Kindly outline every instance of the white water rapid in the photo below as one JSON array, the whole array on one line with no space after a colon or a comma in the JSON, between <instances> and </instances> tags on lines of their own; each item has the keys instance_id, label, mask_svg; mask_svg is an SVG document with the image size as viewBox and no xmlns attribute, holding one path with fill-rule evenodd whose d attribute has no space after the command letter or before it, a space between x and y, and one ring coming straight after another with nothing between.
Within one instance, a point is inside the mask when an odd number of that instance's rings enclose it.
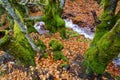
<instances>
[{"instance_id":1,"label":"white water rapid","mask_svg":"<svg viewBox=\"0 0 120 80\"><path fill-rule=\"evenodd\" d=\"M86 27L82 28L78 26L78 25L73 23L72 20L66 19L64 19L65 23L66 23L66 27L69 28L70 28L75 31L79 33L79 34L83 34L86 38L88 38L92 40L94 36L94 32L91 32L90 28L88 27Z\"/></svg>"}]
</instances>

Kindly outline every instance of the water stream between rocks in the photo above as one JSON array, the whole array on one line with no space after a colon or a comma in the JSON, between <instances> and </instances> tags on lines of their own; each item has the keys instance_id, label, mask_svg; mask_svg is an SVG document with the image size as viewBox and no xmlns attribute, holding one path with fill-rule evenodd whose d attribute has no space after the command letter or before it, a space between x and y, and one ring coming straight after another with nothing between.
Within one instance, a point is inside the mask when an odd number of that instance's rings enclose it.
<instances>
[{"instance_id":1,"label":"water stream between rocks","mask_svg":"<svg viewBox=\"0 0 120 80\"><path fill-rule=\"evenodd\" d=\"M74 31L78 32L80 34L84 35L86 39L87 38L88 38L92 40L94 36L94 32L92 32L90 28L88 26L86 27L81 27L76 24L73 23L72 20L66 19L64 19L65 23L67 28L70 28Z\"/></svg>"}]
</instances>

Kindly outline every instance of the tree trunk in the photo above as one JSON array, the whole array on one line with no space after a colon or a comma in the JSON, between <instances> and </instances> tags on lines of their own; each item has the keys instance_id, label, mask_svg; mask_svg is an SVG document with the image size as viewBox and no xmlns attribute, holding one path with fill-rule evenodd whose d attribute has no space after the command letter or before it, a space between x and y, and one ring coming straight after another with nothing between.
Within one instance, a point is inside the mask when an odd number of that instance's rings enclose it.
<instances>
[{"instance_id":1,"label":"tree trunk","mask_svg":"<svg viewBox=\"0 0 120 80\"><path fill-rule=\"evenodd\" d=\"M15 22L16 29L14 30L16 30L15 34L17 35L15 38L10 37L10 34L9 36L8 31L0 31L0 33L4 34L4 36L0 38L1 42L0 43L0 49L6 52L7 52L12 55L17 59L15 60L21 61L19 62L25 65L25 67L31 66L29 65L35 66L34 57L35 53L31 47L30 46L30 45L23 34L21 33L23 32L20 32L19 28ZM19 41L18 38L16 40L16 37L20 37L19 38Z\"/></svg>"},{"instance_id":2,"label":"tree trunk","mask_svg":"<svg viewBox=\"0 0 120 80\"><path fill-rule=\"evenodd\" d=\"M6 32L6 34L2 33L4 34L4 37L0 38L1 39L0 42L0 48L5 51L12 55L23 64L27 67L30 66L35 66L34 55L35 57L35 51L38 52L40 52L40 48L35 45L33 41L29 36L26 28L24 27L26 26L24 22L23 17L22 18L21 14L16 7L15 8L13 4L12 6L12 1L10 2L7 0L1 0L2 2L2 4L6 10L7 10L10 15L14 20L14 25L13 23L14 29L14 35L13 33L14 37L12 36L11 36L12 38L7 37L10 35ZM38 46L40 46L39 44Z\"/></svg>"},{"instance_id":3,"label":"tree trunk","mask_svg":"<svg viewBox=\"0 0 120 80\"><path fill-rule=\"evenodd\" d=\"M59 0L46 0L46 6L44 14L44 21L46 25L46 27L50 32L54 33L58 31L59 33L60 31L61 36L64 37L65 37L65 23L63 19L61 17L62 12L62 8L61 8Z\"/></svg>"},{"instance_id":4,"label":"tree trunk","mask_svg":"<svg viewBox=\"0 0 120 80\"><path fill-rule=\"evenodd\" d=\"M87 75L89 72L89 67L94 73L101 74L105 71L105 70L107 66L110 62L114 58L119 54L120 50L120 19L116 21L115 14L114 15L116 7L118 0L103 0L105 1L104 4L104 9L102 13L101 19L101 23L98 25L97 26L94 39L93 40L90 46L86 52L85 55L85 63L87 67L87 71L86 69Z\"/></svg>"},{"instance_id":5,"label":"tree trunk","mask_svg":"<svg viewBox=\"0 0 120 80\"><path fill-rule=\"evenodd\" d=\"M120 49L120 18L116 24L113 29L106 33L96 44L96 46L92 47L90 47L87 51L85 55L86 59L87 65L89 65L91 69L95 72L99 74L103 73L105 69L108 64L109 63L111 62L113 58L117 57L118 53L119 55Z\"/></svg>"}]
</instances>

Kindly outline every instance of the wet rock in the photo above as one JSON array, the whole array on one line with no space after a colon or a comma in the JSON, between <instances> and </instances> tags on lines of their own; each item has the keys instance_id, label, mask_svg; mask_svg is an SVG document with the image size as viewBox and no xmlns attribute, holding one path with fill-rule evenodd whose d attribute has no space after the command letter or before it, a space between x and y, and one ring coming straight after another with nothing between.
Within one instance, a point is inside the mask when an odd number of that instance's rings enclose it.
<instances>
[{"instance_id":1,"label":"wet rock","mask_svg":"<svg viewBox=\"0 0 120 80\"><path fill-rule=\"evenodd\" d=\"M49 32L49 31L45 29L45 23L41 21L42 22L39 22L35 23L34 27L37 31L39 34L44 34Z\"/></svg>"},{"instance_id":2,"label":"wet rock","mask_svg":"<svg viewBox=\"0 0 120 80\"><path fill-rule=\"evenodd\" d=\"M112 62L117 66L120 66L120 57L116 58L114 58Z\"/></svg>"}]
</instances>

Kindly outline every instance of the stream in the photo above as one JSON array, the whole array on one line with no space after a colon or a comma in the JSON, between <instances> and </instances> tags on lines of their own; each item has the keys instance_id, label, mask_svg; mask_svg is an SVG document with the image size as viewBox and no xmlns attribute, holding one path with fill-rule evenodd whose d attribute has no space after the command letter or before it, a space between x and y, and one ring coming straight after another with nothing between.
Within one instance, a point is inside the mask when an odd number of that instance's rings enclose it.
<instances>
[{"instance_id":1,"label":"stream","mask_svg":"<svg viewBox=\"0 0 120 80\"><path fill-rule=\"evenodd\" d=\"M84 35L86 39L87 38L88 38L92 40L94 36L94 32L91 31L90 27L81 27L76 24L73 23L72 20L66 19L64 19L66 27L69 28L70 28L74 31L78 32L80 34ZM41 21L36 23L35 22L34 28L37 30L39 34L43 34L49 32L49 31L45 29L45 23Z\"/></svg>"},{"instance_id":2,"label":"stream","mask_svg":"<svg viewBox=\"0 0 120 80\"><path fill-rule=\"evenodd\" d=\"M81 27L76 24L73 23L72 20L66 19L64 19L65 23L67 28L70 28L74 31L78 32L80 34L84 35L86 39L87 38L88 38L92 40L94 36L94 31L93 33L89 27Z\"/></svg>"}]
</instances>

